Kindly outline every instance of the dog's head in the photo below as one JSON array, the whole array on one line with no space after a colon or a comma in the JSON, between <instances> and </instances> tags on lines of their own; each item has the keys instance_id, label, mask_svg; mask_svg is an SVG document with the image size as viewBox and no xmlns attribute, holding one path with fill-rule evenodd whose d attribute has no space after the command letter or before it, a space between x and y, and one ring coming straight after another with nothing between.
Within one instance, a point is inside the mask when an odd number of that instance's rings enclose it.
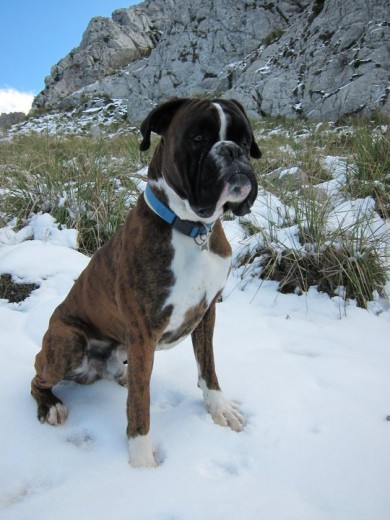
<instances>
[{"instance_id":1,"label":"dog's head","mask_svg":"<svg viewBox=\"0 0 390 520\"><path fill-rule=\"evenodd\" d=\"M149 148L151 131L162 136L154 155L149 170L149 178L153 181L167 182L170 191L186 202L187 218L206 221L213 220L229 209L236 215L242 216L248 213L257 196L257 182L249 158L261 158L261 152L255 141L249 121L241 104L233 100L176 99L163 104L152 111L141 125L142 141L140 146L141 152Z\"/></svg>"}]
</instances>

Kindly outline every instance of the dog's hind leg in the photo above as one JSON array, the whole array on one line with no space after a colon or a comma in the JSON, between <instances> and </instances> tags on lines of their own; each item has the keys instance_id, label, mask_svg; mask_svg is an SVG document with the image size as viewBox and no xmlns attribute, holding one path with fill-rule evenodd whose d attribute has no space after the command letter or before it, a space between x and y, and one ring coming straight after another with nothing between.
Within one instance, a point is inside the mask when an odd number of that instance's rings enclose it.
<instances>
[{"instance_id":1,"label":"dog's hind leg","mask_svg":"<svg viewBox=\"0 0 390 520\"><path fill-rule=\"evenodd\" d=\"M31 382L31 393L37 403L37 413L39 421L43 423L46 422L52 425L58 425L64 423L67 417L68 413L66 408L58 397L53 394L52 389L56 384L65 379L71 379L72 370L81 364L84 355L85 347L87 341L83 334L69 327L61 327L51 326L44 336L41 351L37 354L35 362L36 375Z\"/></svg>"},{"instance_id":2,"label":"dog's hind leg","mask_svg":"<svg viewBox=\"0 0 390 520\"><path fill-rule=\"evenodd\" d=\"M66 408L63 404L60 399L55 396L52 391L51 386L47 387L47 384L41 376L37 375L33 379L31 385L31 393L37 403L37 413L39 421L42 423L46 422L55 426L64 423L67 418L68 413Z\"/></svg>"}]
</instances>

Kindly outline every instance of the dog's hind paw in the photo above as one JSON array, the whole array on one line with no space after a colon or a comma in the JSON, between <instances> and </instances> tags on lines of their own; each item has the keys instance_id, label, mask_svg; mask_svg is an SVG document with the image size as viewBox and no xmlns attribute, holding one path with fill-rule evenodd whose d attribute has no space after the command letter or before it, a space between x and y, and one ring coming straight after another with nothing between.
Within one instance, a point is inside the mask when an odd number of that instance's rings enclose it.
<instances>
[{"instance_id":1,"label":"dog's hind paw","mask_svg":"<svg viewBox=\"0 0 390 520\"><path fill-rule=\"evenodd\" d=\"M68 416L68 412L66 407L62 403L58 402L58 403L52 405L48 408L44 407L45 408L38 411L38 417L41 423L45 423L46 422L52 426L56 426L64 423Z\"/></svg>"}]
</instances>

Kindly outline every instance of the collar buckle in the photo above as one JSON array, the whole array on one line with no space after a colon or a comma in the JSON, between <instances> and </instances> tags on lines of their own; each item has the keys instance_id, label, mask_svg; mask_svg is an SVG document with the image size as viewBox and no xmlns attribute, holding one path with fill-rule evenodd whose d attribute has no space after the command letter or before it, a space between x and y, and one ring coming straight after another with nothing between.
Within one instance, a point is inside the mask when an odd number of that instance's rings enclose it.
<instances>
[{"instance_id":1,"label":"collar buckle","mask_svg":"<svg viewBox=\"0 0 390 520\"><path fill-rule=\"evenodd\" d=\"M205 225L201 225L203 229L199 231L199 235L198 233L194 238L195 243L200 246L204 247L207 242L208 242L212 227L209 227Z\"/></svg>"}]
</instances>

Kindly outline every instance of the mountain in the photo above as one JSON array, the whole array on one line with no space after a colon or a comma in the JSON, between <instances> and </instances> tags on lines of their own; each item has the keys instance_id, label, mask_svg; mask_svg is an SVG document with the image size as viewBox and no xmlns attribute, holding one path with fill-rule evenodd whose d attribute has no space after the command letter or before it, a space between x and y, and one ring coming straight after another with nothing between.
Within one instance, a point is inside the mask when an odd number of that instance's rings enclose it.
<instances>
[{"instance_id":1,"label":"mountain","mask_svg":"<svg viewBox=\"0 0 390 520\"><path fill-rule=\"evenodd\" d=\"M388 0L276 0L272 2L265 0L147 0L131 8L114 10L111 18L96 17L92 19L82 37L80 45L53 67L50 76L45 79L45 88L34 100L33 109L69 108L85 104L97 96L127 100L129 120L140 121L152 106L170 97L191 95L233 97L241 101L252 116L301 116L315 120L336 120L352 114L368 115L375 111L390 113L390 4Z\"/></svg>"}]
</instances>

